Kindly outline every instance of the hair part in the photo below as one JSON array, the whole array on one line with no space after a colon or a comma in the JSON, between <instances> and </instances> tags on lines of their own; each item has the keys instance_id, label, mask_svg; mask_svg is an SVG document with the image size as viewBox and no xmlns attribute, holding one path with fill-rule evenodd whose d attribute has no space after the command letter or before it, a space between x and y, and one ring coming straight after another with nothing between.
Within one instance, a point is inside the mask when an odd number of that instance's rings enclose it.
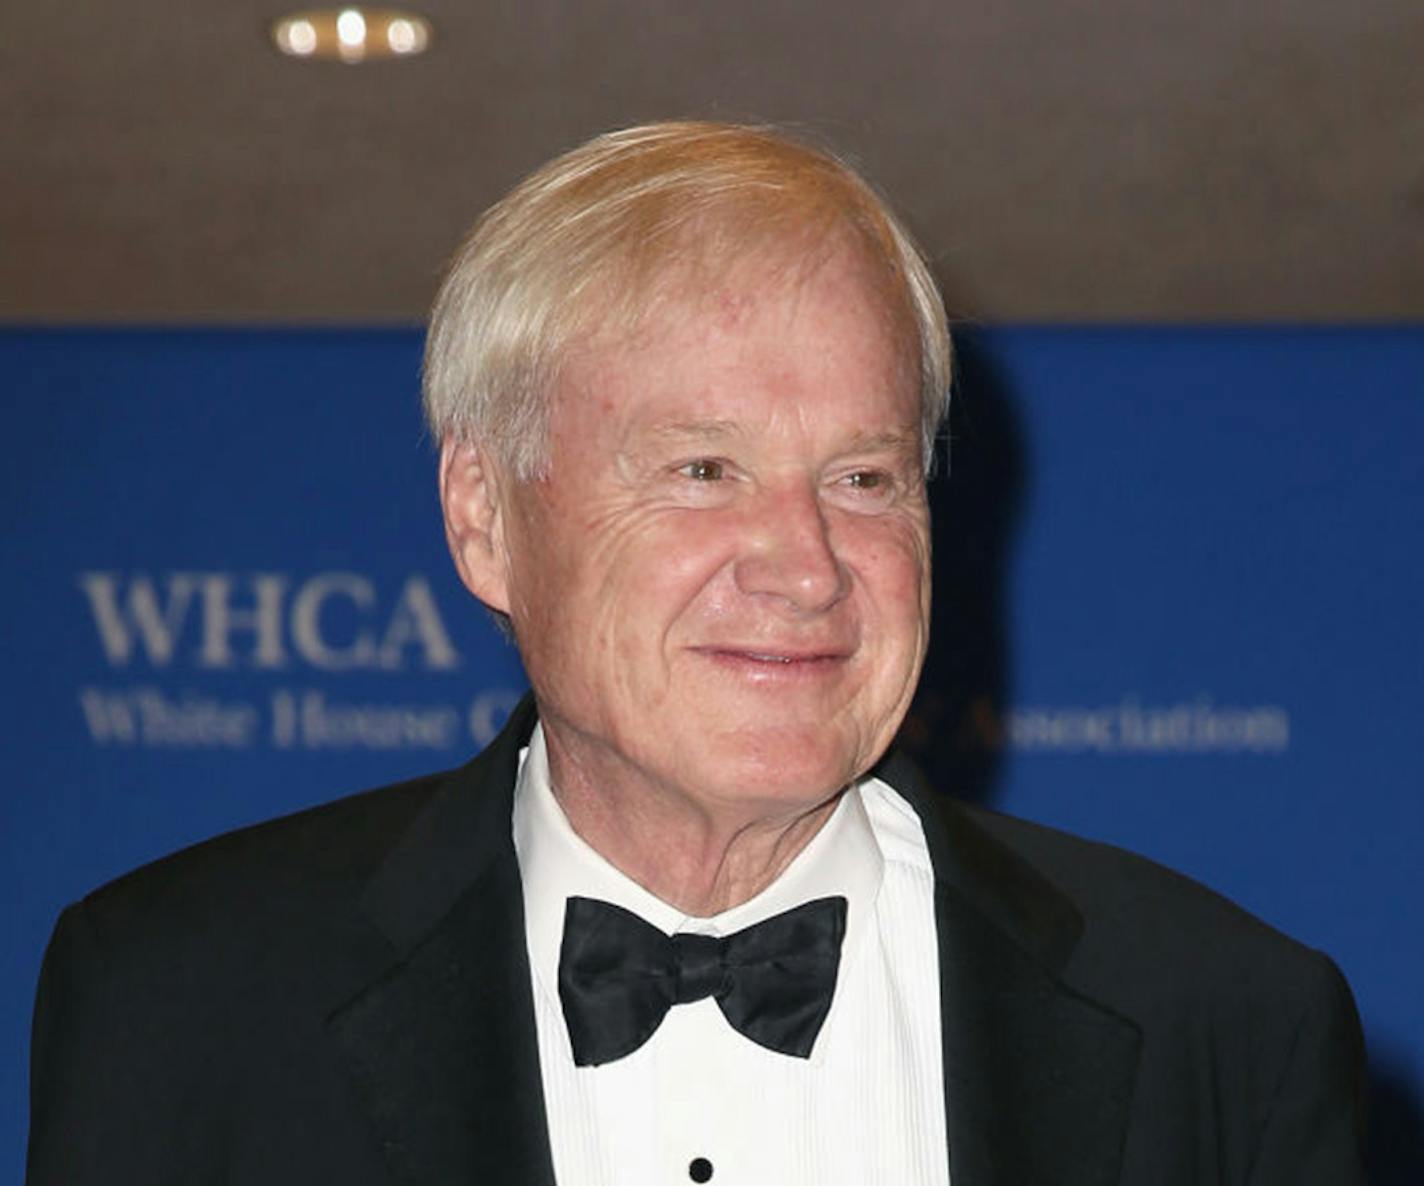
<instances>
[{"instance_id":1,"label":"hair part","mask_svg":"<svg viewBox=\"0 0 1424 1186\"><path fill-rule=\"evenodd\" d=\"M432 310L424 357L423 398L427 422L435 440L479 441L520 478L539 477L548 465L550 399L562 361L574 344L591 334L635 328L657 302L671 276L690 274L708 291L729 271L748 262L808 264L839 243L849 244L879 281L892 322L910 330L918 345L923 455L927 471L949 400L952 350L942 302L930 268L903 225L868 183L841 159L770 128L701 122L662 122L601 135L541 167L480 217L452 257Z\"/></svg>"}]
</instances>

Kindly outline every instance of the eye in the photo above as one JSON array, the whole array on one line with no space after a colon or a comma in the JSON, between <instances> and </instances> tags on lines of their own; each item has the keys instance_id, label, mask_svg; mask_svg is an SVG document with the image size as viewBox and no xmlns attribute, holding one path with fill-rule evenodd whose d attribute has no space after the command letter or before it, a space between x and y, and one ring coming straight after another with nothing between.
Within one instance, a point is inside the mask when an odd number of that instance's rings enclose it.
<instances>
[{"instance_id":1,"label":"eye","mask_svg":"<svg viewBox=\"0 0 1424 1186\"><path fill-rule=\"evenodd\" d=\"M895 482L891 474L882 469L863 469L848 472L839 479L839 484L859 497L882 499L894 493Z\"/></svg>"},{"instance_id":2,"label":"eye","mask_svg":"<svg viewBox=\"0 0 1424 1186\"><path fill-rule=\"evenodd\" d=\"M678 472L697 482L713 482L721 480L725 475L725 466L723 462L714 459L700 458L687 463L679 467Z\"/></svg>"},{"instance_id":3,"label":"eye","mask_svg":"<svg viewBox=\"0 0 1424 1186\"><path fill-rule=\"evenodd\" d=\"M886 509L898 501L902 488L896 475L885 468L863 468L845 471L835 478L830 489L832 497L848 509L864 512L876 512Z\"/></svg>"}]
</instances>

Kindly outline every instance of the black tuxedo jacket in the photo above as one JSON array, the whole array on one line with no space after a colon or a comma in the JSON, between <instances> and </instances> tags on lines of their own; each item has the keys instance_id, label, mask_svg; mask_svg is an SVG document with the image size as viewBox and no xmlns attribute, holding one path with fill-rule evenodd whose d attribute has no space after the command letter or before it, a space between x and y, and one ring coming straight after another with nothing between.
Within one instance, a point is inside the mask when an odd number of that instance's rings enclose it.
<instances>
[{"instance_id":1,"label":"black tuxedo jacket","mask_svg":"<svg viewBox=\"0 0 1424 1186\"><path fill-rule=\"evenodd\" d=\"M211 841L129 875L66 910L57 927L42 972L33 1037L30 1186L156 1186L223 1182L231 1186L553 1184L510 812L518 752L534 723L527 703L487 751L461 770L383 789ZM935 869L949 1162L954 1186L1170 1186L1201 1183L1345 1186L1363 1181L1359 1144L1360 1036L1348 988L1327 959L1286 939L1192 882L1125 853L929 797L904 770L884 772L921 813Z\"/></svg>"}]
</instances>

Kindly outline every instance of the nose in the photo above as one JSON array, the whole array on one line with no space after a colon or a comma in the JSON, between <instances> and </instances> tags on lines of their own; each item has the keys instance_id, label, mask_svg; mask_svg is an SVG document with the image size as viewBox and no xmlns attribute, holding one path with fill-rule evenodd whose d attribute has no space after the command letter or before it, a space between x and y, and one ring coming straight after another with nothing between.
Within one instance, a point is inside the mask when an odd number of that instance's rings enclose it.
<instances>
[{"instance_id":1,"label":"nose","mask_svg":"<svg viewBox=\"0 0 1424 1186\"><path fill-rule=\"evenodd\" d=\"M763 492L749 511L749 524L735 570L738 589L746 595L776 598L800 613L812 613L826 610L843 598L850 587L849 575L837 553L824 511L813 486L799 486L772 492Z\"/></svg>"}]
</instances>

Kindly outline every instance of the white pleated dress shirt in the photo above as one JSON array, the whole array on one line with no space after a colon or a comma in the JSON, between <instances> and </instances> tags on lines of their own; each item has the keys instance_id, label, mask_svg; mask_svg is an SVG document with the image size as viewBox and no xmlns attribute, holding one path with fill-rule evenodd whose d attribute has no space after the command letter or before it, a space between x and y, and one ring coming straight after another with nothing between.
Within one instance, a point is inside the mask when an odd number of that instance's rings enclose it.
<instances>
[{"instance_id":1,"label":"white pleated dress shirt","mask_svg":"<svg viewBox=\"0 0 1424 1186\"><path fill-rule=\"evenodd\" d=\"M844 795L830 819L777 880L752 900L708 919L687 916L627 878L576 835L552 793L542 730L537 728L522 758L512 819L522 881L541 1067L555 1175L559 1186L676 1186L708 1179L715 1186L943 1186L949 1183L941 1054L938 962L933 909L933 875L919 818L895 791L876 779L863 780ZM712 998L673 1007L648 1043L618 1061L594 1067L575 1066L558 995L557 971L567 897L595 897L630 910L663 931L725 935L815 898L840 894L848 899L847 929L832 1008L807 1060L761 1048L730 1027Z\"/></svg>"}]
</instances>

